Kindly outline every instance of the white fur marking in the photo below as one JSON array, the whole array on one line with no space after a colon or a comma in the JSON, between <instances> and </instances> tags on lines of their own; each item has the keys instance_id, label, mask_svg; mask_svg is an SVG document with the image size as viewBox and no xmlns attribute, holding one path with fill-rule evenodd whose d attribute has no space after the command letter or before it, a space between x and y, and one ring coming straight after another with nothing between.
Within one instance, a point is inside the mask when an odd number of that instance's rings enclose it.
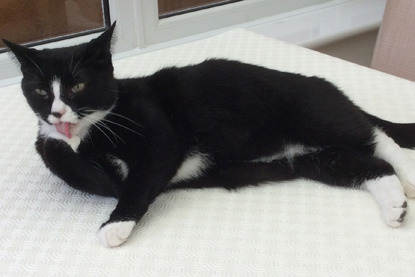
<instances>
[{"instance_id":1,"label":"white fur marking","mask_svg":"<svg viewBox=\"0 0 415 277\"><path fill-rule=\"evenodd\" d=\"M49 124L41 119L39 119L39 135L45 138L50 138L64 141L65 142L76 152L78 147L79 147L81 140L80 136L72 135L72 138L69 138L64 135L60 133L56 130L55 126Z\"/></svg>"},{"instance_id":2,"label":"white fur marking","mask_svg":"<svg viewBox=\"0 0 415 277\"><path fill-rule=\"evenodd\" d=\"M88 133L90 127L101 120L111 111L112 107L106 111L96 111L85 116L80 120L77 113L74 112L71 107L63 102L61 98L62 87L60 79L55 76L50 83L50 87L54 97L51 108L51 114L49 114L46 122L40 118L39 134L46 138L50 137L50 138L62 140L68 143L74 151L76 151L81 141ZM65 136L58 133L54 125L62 122L72 123L69 126L69 131L72 137L73 138L68 138ZM53 113L60 113L58 117L52 114Z\"/></svg>"},{"instance_id":3,"label":"white fur marking","mask_svg":"<svg viewBox=\"0 0 415 277\"><path fill-rule=\"evenodd\" d=\"M53 132L56 132L56 128L50 124L55 124L61 122L59 121L68 122L75 124L71 126L70 132L74 136L79 136L82 140L86 136L90 127L104 118L111 110L105 111L97 111L91 114L86 115L85 117L80 120L78 119L76 114L72 112L72 109L67 105L67 111L61 118L61 120L56 118L52 115L49 115L48 120L49 124L40 118L39 117L40 125L40 135L47 137Z\"/></svg>"},{"instance_id":4,"label":"white fur marking","mask_svg":"<svg viewBox=\"0 0 415 277\"><path fill-rule=\"evenodd\" d=\"M108 158L109 158L111 163L115 166L117 167L117 171L121 177L122 180L124 181L128 176L129 172L129 168L126 162L121 159L118 158L110 155Z\"/></svg>"},{"instance_id":5,"label":"white fur marking","mask_svg":"<svg viewBox=\"0 0 415 277\"><path fill-rule=\"evenodd\" d=\"M362 184L362 188L370 192L381 209L382 217L385 222L388 226L395 227L400 226L403 220L406 210L406 198L399 180L396 175L391 175L369 180Z\"/></svg>"},{"instance_id":6,"label":"white fur marking","mask_svg":"<svg viewBox=\"0 0 415 277\"><path fill-rule=\"evenodd\" d=\"M379 129L374 130L375 139L374 140L376 144L375 149L375 155L391 164L399 178L407 196L411 198L415 198L415 162L409 158L403 150L392 139Z\"/></svg>"},{"instance_id":7,"label":"white fur marking","mask_svg":"<svg viewBox=\"0 0 415 277\"><path fill-rule=\"evenodd\" d=\"M50 124L49 124L41 119L40 117L39 119L39 135L46 138L53 132L57 132L56 127Z\"/></svg>"},{"instance_id":8,"label":"white fur marking","mask_svg":"<svg viewBox=\"0 0 415 277\"><path fill-rule=\"evenodd\" d=\"M308 147L307 147L303 145L295 144L297 145L288 145L281 151L273 155L262 157L251 161L254 162L260 162L269 163L276 160L286 159L288 160L290 164L292 164L295 157L297 156L301 156L309 153L318 151L318 148Z\"/></svg>"},{"instance_id":9,"label":"white fur marking","mask_svg":"<svg viewBox=\"0 0 415 277\"><path fill-rule=\"evenodd\" d=\"M61 82L59 78L56 77L52 79L51 86L51 90L54 95L54 99L52 105L51 112L53 113L57 113L64 114L66 111L66 106L64 102L62 101L60 97L61 93Z\"/></svg>"},{"instance_id":10,"label":"white fur marking","mask_svg":"<svg viewBox=\"0 0 415 277\"><path fill-rule=\"evenodd\" d=\"M80 137L76 136L71 136L73 137L69 138L62 134L58 132L51 132L48 136L48 138L54 139L61 140L65 142L71 147L74 152L77 152L77 150L79 146L81 141Z\"/></svg>"},{"instance_id":11,"label":"white fur marking","mask_svg":"<svg viewBox=\"0 0 415 277\"><path fill-rule=\"evenodd\" d=\"M98 232L98 237L105 247L116 247L120 245L127 240L133 229L136 224L135 221L122 221L118 222L109 223L102 227Z\"/></svg>"},{"instance_id":12,"label":"white fur marking","mask_svg":"<svg viewBox=\"0 0 415 277\"><path fill-rule=\"evenodd\" d=\"M202 175L203 171L209 166L210 162L208 155L198 152L191 152L186 158L183 162L173 178L170 181L170 183L175 183L189 179L197 178Z\"/></svg>"},{"instance_id":13,"label":"white fur marking","mask_svg":"<svg viewBox=\"0 0 415 277\"><path fill-rule=\"evenodd\" d=\"M82 139L87 135L88 131L91 126L105 118L106 115L110 112L112 108L106 111L97 111L87 115L81 119L78 123L73 129L73 133L77 135Z\"/></svg>"}]
</instances>

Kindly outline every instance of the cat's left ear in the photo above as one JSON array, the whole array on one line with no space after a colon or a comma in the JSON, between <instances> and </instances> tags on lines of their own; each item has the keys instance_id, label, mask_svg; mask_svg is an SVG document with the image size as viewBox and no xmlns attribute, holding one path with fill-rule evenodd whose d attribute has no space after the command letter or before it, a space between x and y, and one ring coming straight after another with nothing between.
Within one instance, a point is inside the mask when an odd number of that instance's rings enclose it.
<instances>
[{"instance_id":1,"label":"cat's left ear","mask_svg":"<svg viewBox=\"0 0 415 277\"><path fill-rule=\"evenodd\" d=\"M4 43L11 51L14 55L14 56L21 65L29 64L33 61L33 57L37 51L37 50L30 48L25 47L11 42L5 39L1 39Z\"/></svg>"},{"instance_id":2,"label":"cat's left ear","mask_svg":"<svg viewBox=\"0 0 415 277\"><path fill-rule=\"evenodd\" d=\"M108 62L108 59L111 60L111 48L112 36L115 28L116 22L114 22L111 26L110 28L109 28L99 36L96 38L90 41L87 45L87 55L88 55L87 59L94 62L95 63L103 63Z\"/></svg>"}]
</instances>

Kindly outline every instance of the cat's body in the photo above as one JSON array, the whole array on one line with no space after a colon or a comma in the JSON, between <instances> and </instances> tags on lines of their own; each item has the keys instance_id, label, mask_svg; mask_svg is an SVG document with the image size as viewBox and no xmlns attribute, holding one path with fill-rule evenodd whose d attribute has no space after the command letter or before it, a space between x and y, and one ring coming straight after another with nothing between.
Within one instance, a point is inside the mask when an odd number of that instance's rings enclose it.
<instances>
[{"instance_id":1,"label":"cat's body","mask_svg":"<svg viewBox=\"0 0 415 277\"><path fill-rule=\"evenodd\" d=\"M68 48L39 51L28 49L6 42L19 60L24 76L22 87L28 102L39 118L39 135L35 147L50 170L74 188L95 194L117 197L119 201L109 220L100 228L99 237L106 246L117 246L126 240L135 224L144 214L153 200L163 191L181 187L200 187L219 186L231 189L258 182L306 178L334 185L363 188L372 193L381 208L383 218L388 225L395 227L400 225L406 213L406 200L401 184L408 196L415 196L415 165L389 136L404 147L415 147L415 124L394 124L367 114L357 107L332 84L322 79L277 71L233 61L213 60L181 68L167 68L147 77L118 80L114 79L110 50L112 27L97 39L85 44Z\"/></svg>"}]
</instances>

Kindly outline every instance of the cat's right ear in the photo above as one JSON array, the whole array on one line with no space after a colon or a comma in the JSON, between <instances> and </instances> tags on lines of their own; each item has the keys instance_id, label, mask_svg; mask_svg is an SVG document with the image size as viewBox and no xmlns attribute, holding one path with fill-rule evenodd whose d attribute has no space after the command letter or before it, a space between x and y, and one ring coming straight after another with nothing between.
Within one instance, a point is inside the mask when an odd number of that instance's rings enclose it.
<instances>
[{"instance_id":1,"label":"cat's right ear","mask_svg":"<svg viewBox=\"0 0 415 277\"><path fill-rule=\"evenodd\" d=\"M106 30L98 37L94 40L93 39L93 43L100 45L100 47L105 48L109 51L110 51L111 45L113 42L113 38L112 40L114 30L116 25L116 21Z\"/></svg>"},{"instance_id":2,"label":"cat's right ear","mask_svg":"<svg viewBox=\"0 0 415 277\"><path fill-rule=\"evenodd\" d=\"M7 47L11 50L11 52L18 62L22 65L26 64L31 62L31 56L37 51L34 49L28 48L11 42L5 39L1 39Z\"/></svg>"},{"instance_id":3,"label":"cat's right ear","mask_svg":"<svg viewBox=\"0 0 415 277\"><path fill-rule=\"evenodd\" d=\"M102 65L111 63L111 51L112 37L116 22L114 22L109 28L96 38L87 43L87 46L85 54L87 58L87 61L97 64Z\"/></svg>"}]
</instances>

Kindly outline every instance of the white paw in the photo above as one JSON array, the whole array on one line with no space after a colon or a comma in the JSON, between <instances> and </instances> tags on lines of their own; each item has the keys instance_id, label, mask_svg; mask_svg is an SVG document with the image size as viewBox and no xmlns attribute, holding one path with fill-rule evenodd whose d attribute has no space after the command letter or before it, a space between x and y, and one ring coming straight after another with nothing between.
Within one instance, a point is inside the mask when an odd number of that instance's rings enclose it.
<instances>
[{"instance_id":1,"label":"white paw","mask_svg":"<svg viewBox=\"0 0 415 277\"><path fill-rule=\"evenodd\" d=\"M391 227L399 227L402 223L405 217L407 209L407 204L406 199L398 199L392 200L392 199L383 207L381 207L382 217L386 224Z\"/></svg>"},{"instance_id":2,"label":"white paw","mask_svg":"<svg viewBox=\"0 0 415 277\"><path fill-rule=\"evenodd\" d=\"M79 136L73 136L70 138L69 138L62 134L58 132L52 132L47 136L50 138L51 138L64 141L65 142L76 152L80 144L81 140Z\"/></svg>"},{"instance_id":3,"label":"white paw","mask_svg":"<svg viewBox=\"0 0 415 277\"><path fill-rule=\"evenodd\" d=\"M406 214L407 206L406 198L401 185L400 181L396 175L386 176L372 180L366 181L363 187L371 193L380 207L382 216L383 219L388 226L395 227L399 227L402 223Z\"/></svg>"},{"instance_id":4,"label":"white paw","mask_svg":"<svg viewBox=\"0 0 415 277\"><path fill-rule=\"evenodd\" d=\"M412 172L408 174L401 178L401 182L404 189L405 193L408 198L415 198L415 172ZM415 171L415 168L414 169Z\"/></svg>"},{"instance_id":5,"label":"white paw","mask_svg":"<svg viewBox=\"0 0 415 277\"><path fill-rule=\"evenodd\" d=\"M135 221L122 221L118 222L109 223L103 226L98 232L98 237L105 247L116 247L120 245L127 240L133 229L136 224Z\"/></svg>"}]
</instances>

